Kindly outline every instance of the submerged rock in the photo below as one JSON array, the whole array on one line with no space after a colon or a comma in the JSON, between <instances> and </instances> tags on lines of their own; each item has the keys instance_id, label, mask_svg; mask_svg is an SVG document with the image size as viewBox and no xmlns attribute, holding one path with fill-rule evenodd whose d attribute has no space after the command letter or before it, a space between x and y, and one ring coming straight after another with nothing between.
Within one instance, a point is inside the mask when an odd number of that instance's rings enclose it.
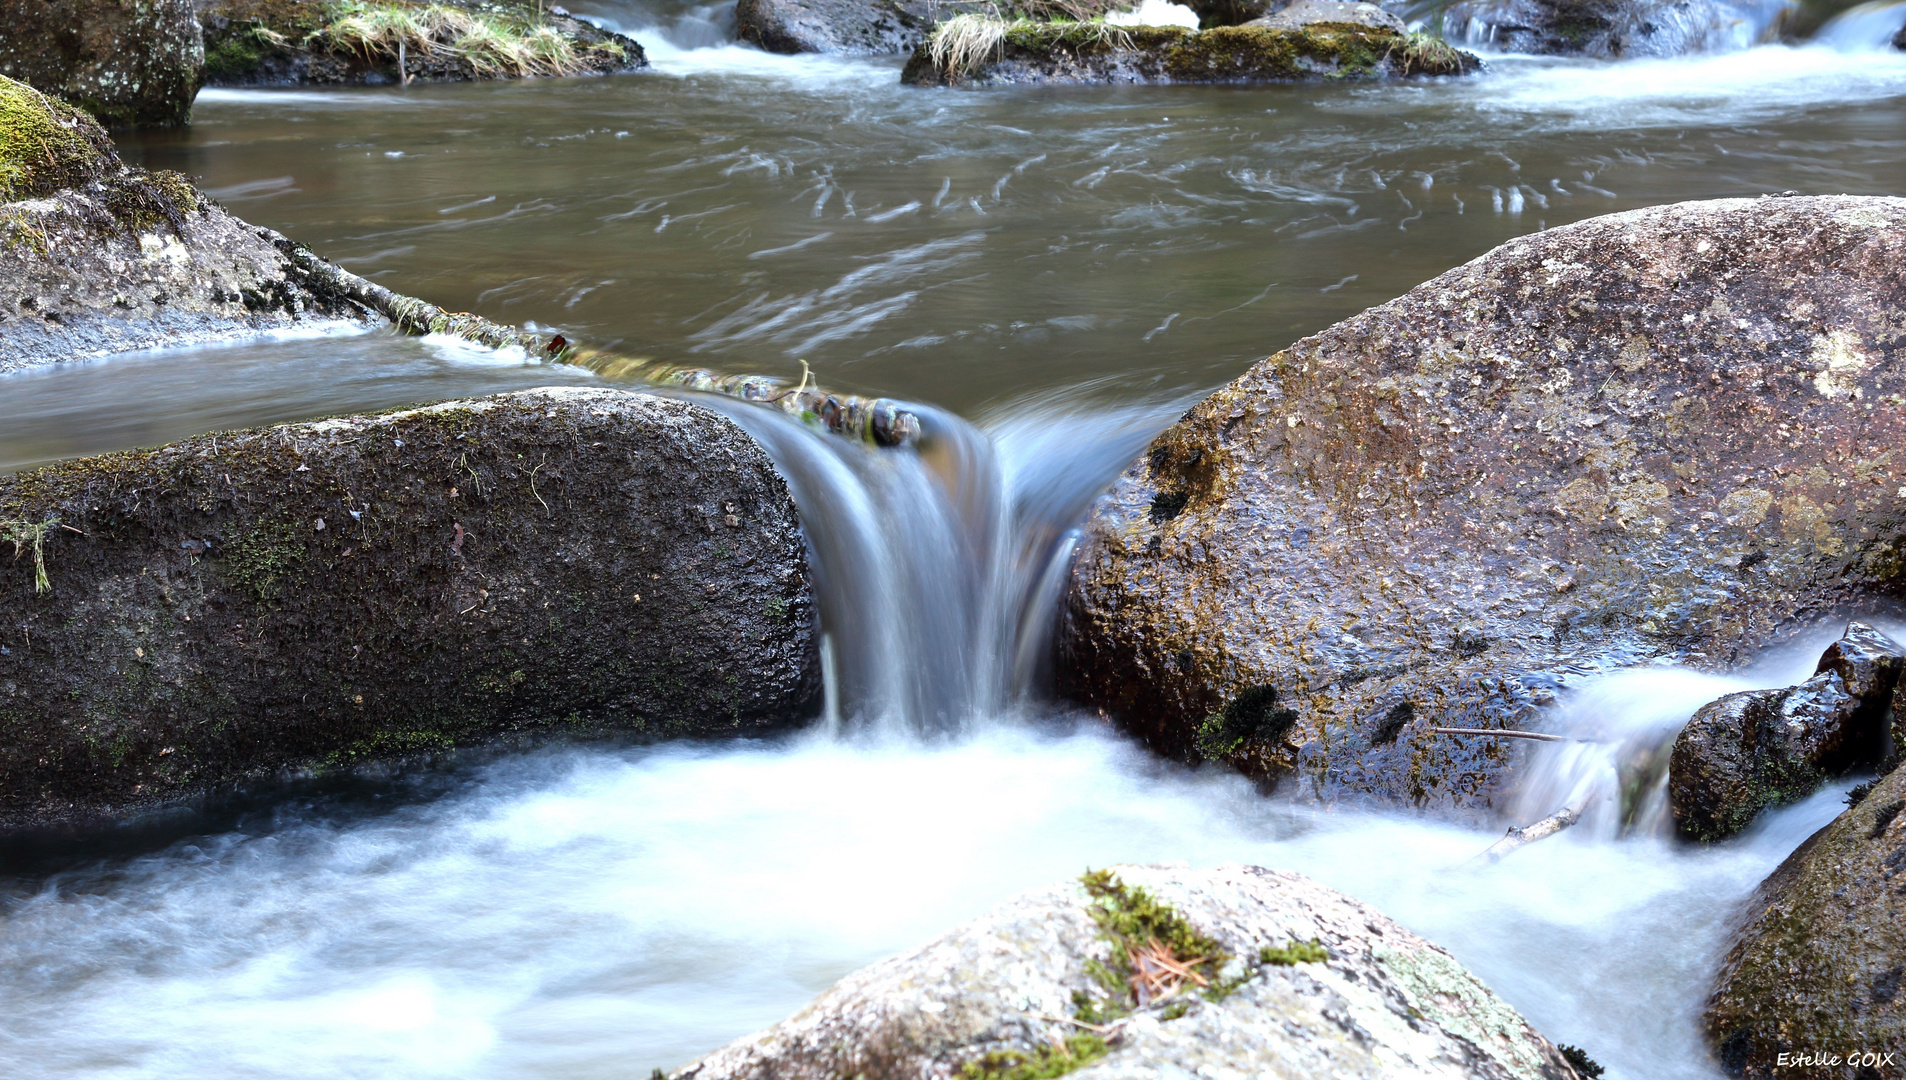
<instances>
[{"instance_id":1,"label":"submerged rock","mask_svg":"<svg viewBox=\"0 0 1906 1080\"><path fill-rule=\"evenodd\" d=\"M984 10L985 3L938 0L740 0L736 6L737 37L776 54L820 53L850 55L905 54L922 43L938 23L960 13Z\"/></svg>"},{"instance_id":2,"label":"submerged rock","mask_svg":"<svg viewBox=\"0 0 1906 1080\"><path fill-rule=\"evenodd\" d=\"M674 1080L821 1080L852 1076L905 1080L1064 1075L1082 1080L1131 1080L1190 1076L1446 1078L1572 1080L1577 1076L1555 1047L1451 956L1376 911L1293 873L1231 864L1207 871L1129 865L1023 895L915 950L851 974L791 1019L715 1052L675 1073ZM1168 964L1182 962L1195 978L1170 975Z\"/></svg>"},{"instance_id":3,"label":"submerged rock","mask_svg":"<svg viewBox=\"0 0 1906 1080\"><path fill-rule=\"evenodd\" d=\"M1414 75L1460 75L1480 69L1478 58L1429 37L1358 23L1314 23L1295 28L1254 24L1194 31L1180 27L1115 27L1100 23L1031 22L1022 20L986 29L985 38L945 34L950 21L931 42L916 50L903 72L902 82L917 85L981 86L1030 83L1097 84L1247 83L1304 81L1326 78L1381 78Z\"/></svg>"},{"instance_id":4,"label":"submerged rock","mask_svg":"<svg viewBox=\"0 0 1906 1080\"><path fill-rule=\"evenodd\" d=\"M1193 408L1120 478L1095 511L1072 572L1061 639L1061 688L1173 757L1220 757L1256 776L1304 775L1311 792L1452 807L1489 807L1512 757L1505 740L1432 733L1430 727L1527 727L1569 680L1653 656L1722 669L1765 643L1901 584L1906 430L1906 345L1897 304L1906 291L1906 199L1827 197L1692 202L1599 218L1519 238L1402 296L1290 346Z\"/></svg>"},{"instance_id":5,"label":"submerged rock","mask_svg":"<svg viewBox=\"0 0 1906 1080\"><path fill-rule=\"evenodd\" d=\"M0 75L16 79L82 108L107 125L167 127L188 124L193 100L204 78L205 58L192 0L10 0L0 12Z\"/></svg>"},{"instance_id":6,"label":"submerged rock","mask_svg":"<svg viewBox=\"0 0 1906 1080\"><path fill-rule=\"evenodd\" d=\"M646 68L645 52L636 41L570 16L559 6L514 0L384 0L348 5L299 0L202 0L199 16L204 26L206 79L213 85L375 84L609 74Z\"/></svg>"},{"instance_id":7,"label":"submerged rock","mask_svg":"<svg viewBox=\"0 0 1906 1080\"><path fill-rule=\"evenodd\" d=\"M104 131L88 117L21 84L0 76L0 373L133 349L242 336L322 320L389 321L409 333L446 332L494 347L516 346L549 359L569 355L566 342L493 324L473 315L454 315L347 273L278 234L244 223L204 197L181 174L125 167L118 159Z\"/></svg>"},{"instance_id":8,"label":"submerged rock","mask_svg":"<svg viewBox=\"0 0 1906 1080\"><path fill-rule=\"evenodd\" d=\"M1817 675L1796 687L1730 694L1700 709L1675 740L1669 771L1669 801L1677 833L1686 839L1710 843L1740 832L1767 806L1793 802L1812 794L1830 776L1879 767L1893 754L1888 721L1905 650L1873 627L1856 621L1822 657Z\"/></svg>"},{"instance_id":9,"label":"submerged rock","mask_svg":"<svg viewBox=\"0 0 1906 1080\"><path fill-rule=\"evenodd\" d=\"M1789 6L1778 0L1459 0L1436 11L1442 31L1451 38L1510 52L1549 55L1576 55L1608 59L1681 56L1686 54L1743 49L1772 35L1778 15Z\"/></svg>"},{"instance_id":10,"label":"submerged rock","mask_svg":"<svg viewBox=\"0 0 1906 1080\"><path fill-rule=\"evenodd\" d=\"M1727 1075L1770 1080L1795 1073L1846 1080L1906 1077L1906 998L1900 995L1906 964L1906 805L1906 770L1895 770L1836 820L1804 843L1759 887L1719 973L1704 1013L1705 1032ZM1779 1067L1781 1053L1832 1055L1840 1060L1814 1068Z\"/></svg>"},{"instance_id":11,"label":"submerged rock","mask_svg":"<svg viewBox=\"0 0 1906 1080\"><path fill-rule=\"evenodd\" d=\"M799 722L819 708L820 675L806 550L789 492L763 451L733 423L700 406L630 391L537 390L400 412L197 437L165 448L70 461L0 479L0 614L0 827L115 816L283 770L318 770L475 743L517 730L623 731L651 737L753 733Z\"/></svg>"}]
</instances>

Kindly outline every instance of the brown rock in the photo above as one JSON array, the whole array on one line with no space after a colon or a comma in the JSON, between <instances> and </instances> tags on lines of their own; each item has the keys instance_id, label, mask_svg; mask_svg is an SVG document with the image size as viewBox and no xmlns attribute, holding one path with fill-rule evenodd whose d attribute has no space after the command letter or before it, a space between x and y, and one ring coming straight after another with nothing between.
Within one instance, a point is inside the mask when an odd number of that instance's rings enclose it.
<instances>
[{"instance_id":1,"label":"brown rock","mask_svg":"<svg viewBox=\"0 0 1906 1080\"><path fill-rule=\"evenodd\" d=\"M1906 770L1895 770L1859 802L1801 846L1760 887L1721 969L1703 1017L1708 1038L1727 1074L1766 1080L1793 1075L1849 1080L1900 1080L1906 1073L1906 998L1900 992L1906 967L1906 813ZM1780 1067L1782 1052L1836 1056L1837 1063L1808 1068Z\"/></svg>"},{"instance_id":2,"label":"brown rock","mask_svg":"<svg viewBox=\"0 0 1906 1080\"><path fill-rule=\"evenodd\" d=\"M1430 734L1427 727L1528 727L1559 685L1653 656L1722 669L1779 635L1901 584L1906 432L1906 199L1823 197L1689 203L1604 217L1524 237L1271 357L1193 409L1120 479L1096 511L1073 571L1062 643L1062 685L1168 755L1225 757L1254 775L1304 774L1319 792L1464 808L1490 806L1511 754L1496 740ZM1272 690L1287 723L1235 725L1225 706Z\"/></svg>"}]
</instances>

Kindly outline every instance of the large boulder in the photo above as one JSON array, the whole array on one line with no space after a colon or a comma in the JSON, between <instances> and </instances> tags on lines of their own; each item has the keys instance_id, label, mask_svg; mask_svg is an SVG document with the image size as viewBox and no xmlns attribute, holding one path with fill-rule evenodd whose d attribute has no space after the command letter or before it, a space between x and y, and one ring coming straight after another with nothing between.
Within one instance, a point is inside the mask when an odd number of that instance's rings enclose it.
<instances>
[{"instance_id":1,"label":"large boulder","mask_svg":"<svg viewBox=\"0 0 1906 1080\"><path fill-rule=\"evenodd\" d=\"M1451 38L1510 52L1550 55L1576 55L1607 59L1661 57L1742 49L1773 36L1778 16L1789 6L1779 0L1459 0L1436 12L1442 31Z\"/></svg>"},{"instance_id":2,"label":"large boulder","mask_svg":"<svg viewBox=\"0 0 1906 1080\"><path fill-rule=\"evenodd\" d=\"M301 0L200 0L199 16L204 28L207 81L213 85L377 84L611 74L647 67L644 49L633 40L568 15L560 6L525 0L437 0L429 4L397 0L347 6Z\"/></svg>"},{"instance_id":3,"label":"large boulder","mask_svg":"<svg viewBox=\"0 0 1906 1080\"><path fill-rule=\"evenodd\" d=\"M1815 792L1829 776L1879 768L1894 755L1891 733L1892 702L1905 653L1900 645L1868 624L1853 622L1842 639L1827 649L1814 677L1795 687L1730 694L1700 709L1676 737L1670 761L1668 788L1671 814L1679 836L1708 843L1739 833L1767 806L1794 802Z\"/></svg>"},{"instance_id":4,"label":"large boulder","mask_svg":"<svg viewBox=\"0 0 1906 1080\"><path fill-rule=\"evenodd\" d=\"M447 332L488 346L521 348L544 358L562 359L574 351L563 338L502 327L472 314L454 314L350 274L271 230L247 225L204 197L180 174L127 167L119 161L105 132L87 116L22 84L0 76L0 373L133 349L244 336L316 321L343 320L370 325L389 322L408 333Z\"/></svg>"},{"instance_id":5,"label":"large boulder","mask_svg":"<svg viewBox=\"0 0 1906 1080\"><path fill-rule=\"evenodd\" d=\"M736 6L737 37L773 53L823 53L849 55L905 54L922 43L938 23L960 13L978 11L988 6L982 3L939 0L739 0Z\"/></svg>"},{"instance_id":6,"label":"large boulder","mask_svg":"<svg viewBox=\"0 0 1906 1080\"><path fill-rule=\"evenodd\" d=\"M1526 727L1561 688L1587 674L1655 657L1722 669L1789 631L1902 585L1906 368L1906 199L1799 197L1689 203L1609 216L1526 236L1274 355L1185 414L1121 477L1095 510L1071 574L1062 635L1061 688L1174 757L1222 757L1255 776L1305 775L1318 792L1451 807L1489 807L1512 757L1503 740L1431 732L1431 727Z\"/></svg>"},{"instance_id":7,"label":"large boulder","mask_svg":"<svg viewBox=\"0 0 1906 1080\"><path fill-rule=\"evenodd\" d=\"M480 742L526 729L587 733L611 729L647 737L750 734L798 723L819 710L820 673L806 548L787 487L761 449L732 422L698 405L630 391L537 390L402 412L202 436L167 447L66 462L0 479L0 824L2 828L117 816L283 770L315 771Z\"/></svg>"},{"instance_id":8,"label":"large boulder","mask_svg":"<svg viewBox=\"0 0 1906 1080\"><path fill-rule=\"evenodd\" d=\"M192 0L0 0L0 74L26 83L78 105L108 125L169 127L188 124L195 94L203 81L205 62L200 30Z\"/></svg>"},{"instance_id":9,"label":"large boulder","mask_svg":"<svg viewBox=\"0 0 1906 1080\"><path fill-rule=\"evenodd\" d=\"M1382 23L1385 16L1371 5L1342 4L1347 16L1370 22L1274 23L1266 21L1202 30L1179 27L1117 27L1099 23L996 21L973 15L965 26L949 21L927 44L916 50L903 71L902 82L915 85L980 86L1023 84L1212 84L1396 78L1413 75L1462 75L1481 68L1477 58L1437 40ZM1327 5L1306 3L1307 10Z\"/></svg>"},{"instance_id":10,"label":"large boulder","mask_svg":"<svg viewBox=\"0 0 1906 1080\"><path fill-rule=\"evenodd\" d=\"M1447 953L1356 901L1288 872L1231 864L1209 871L1128 866L1024 894L906 954L853 973L789 1020L723 1048L673 1074L675 1080L832 1080L841 1076L889 1080L1066 1076L1080 1080L1147 1080L1194 1076L1244 1076L1274 1080L1320 1077L1576 1080L1560 1052Z\"/></svg>"},{"instance_id":11,"label":"large boulder","mask_svg":"<svg viewBox=\"0 0 1906 1080\"><path fill-rule=\"evenodd\" d=\"M1704 1013L1706 1033L1727 1075L1768 1080L1795 1074L1849 1080L1895 1080L1906 1075L1906 997L1900 994L1906 966L1906 790L1906 770L1895 770L1841 816L1802 845L1764 882L1745 912L1742 926L1722 966Z\"/></svg>"}]
</instances>

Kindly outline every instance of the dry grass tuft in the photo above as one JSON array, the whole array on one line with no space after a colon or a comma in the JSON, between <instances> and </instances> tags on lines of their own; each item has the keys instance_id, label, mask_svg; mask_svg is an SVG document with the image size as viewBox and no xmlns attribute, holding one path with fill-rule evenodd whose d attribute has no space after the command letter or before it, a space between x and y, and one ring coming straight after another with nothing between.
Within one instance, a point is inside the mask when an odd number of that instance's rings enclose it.
<instances>
[{"instance_id":1,"label":"dry grass tuft","mask_svg":"<svg viewBox=\"0 0 1906 1080\"><path fill-rule=\"evenodd\" d=\"M592 70L575 43L552 26L525 24L491 14L471 12L445 5L399 6L349 0L333 9L333 19L307 39L341 51L372 57L395 57L401 47L427 58L447 53L466 60L481 77L568 76ZM588 48L618 50L613 44Z\"/></svg>"}]
</instances>

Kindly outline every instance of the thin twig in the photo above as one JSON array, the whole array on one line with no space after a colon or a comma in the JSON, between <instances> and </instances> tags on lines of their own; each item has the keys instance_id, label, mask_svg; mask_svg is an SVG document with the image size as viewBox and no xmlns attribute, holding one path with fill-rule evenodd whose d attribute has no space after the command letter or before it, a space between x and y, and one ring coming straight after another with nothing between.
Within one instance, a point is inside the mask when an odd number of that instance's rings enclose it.
<instances>
[{"instance_id":1,"label":"thin twig","mask_svg":"<svg viewBox=\"0 0 1906 1080\"><path fill-rule=\"evenodd\" d=\"M1523 828L1511 828L1504 837L1485 851L1481 857L1493 864L1522 846L1554 835L1579 822L1582 812L1592 795L1584 795L1575 802L1549 816Z\"/></svg>"},{"instance_id":2,"label":"thin twig","mask_svg":"<svg viewBox=\"0 0 1906 1080\"><path fill-rule=\"evenodd\" d=\"M1521 739L1548 742L1580 742L1593 741L1550 734L1502 729L1484 729L1431 727L1429 731L1440 734L1469 735L1491 737Z\"/></svg>"}]
</instances>

